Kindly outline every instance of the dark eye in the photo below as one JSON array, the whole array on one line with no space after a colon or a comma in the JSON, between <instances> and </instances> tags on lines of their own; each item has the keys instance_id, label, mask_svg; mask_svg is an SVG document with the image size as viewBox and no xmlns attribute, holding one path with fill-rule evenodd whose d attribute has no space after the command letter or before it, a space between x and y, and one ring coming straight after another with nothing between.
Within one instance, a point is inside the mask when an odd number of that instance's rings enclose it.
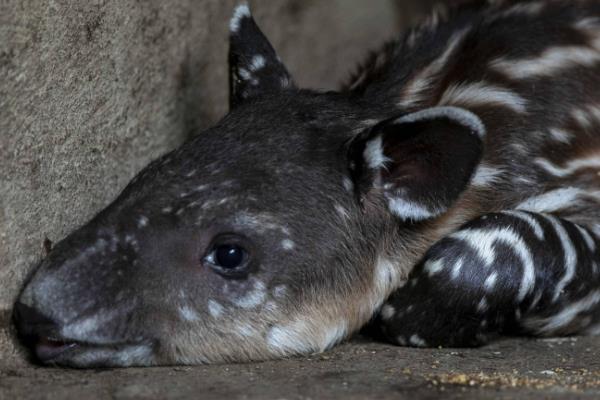
<instances>
[{"instance_id":1,"label":"dark eye","mask_svg":"<svg viewBox=\"0 0 600 400\"><path fill-rule=\"evenodd\" d=\"M240 278L247 276L251 261L250 253L245 245L246 239L237 235L226 234L221 236L215 240L204 260L205 265L211 268L217 272L227 277Z\"/></svg>"},{"instance_id":2,"label":"dark eye","mask_svg":"<svg viewBox=\"0 0 600 400\"><path fill-rule=\"evenodd\" d=\"M215 247L214 254L214 264L222 268L229 269L234 269L239 267L245 262L246 256L246 252L241 246L234 244L223 244Z\"/></svg>"}]
</instances>

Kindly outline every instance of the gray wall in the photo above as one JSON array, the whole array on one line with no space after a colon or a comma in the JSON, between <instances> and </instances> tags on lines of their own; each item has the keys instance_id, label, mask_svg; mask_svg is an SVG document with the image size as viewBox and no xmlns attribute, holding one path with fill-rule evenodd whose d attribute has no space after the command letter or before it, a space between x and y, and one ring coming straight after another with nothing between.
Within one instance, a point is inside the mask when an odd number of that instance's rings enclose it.
<instances>
[{"instance_id":1,"label":"gray wall","mask_svg":"<svg viewBox=\"0 0 600 400\"><path fill-rule=\"evenodd\" d=\"M7 0L0 2L0 363L22 360L8 337L9 310L25 277L43 255L44 237L57 241L88 219L111 200L140 169L152 159L180 144L188 135L213 123L226 112L227 80L226 76L227 22L235 0L136 1L132 0L46 1ZM356 0L251 0L255 16L301 85L317 88L335 88L366 51L393 35L399 24L413 21L415 13L428 6L428 1Z\"/></svg>"}]
</instances>

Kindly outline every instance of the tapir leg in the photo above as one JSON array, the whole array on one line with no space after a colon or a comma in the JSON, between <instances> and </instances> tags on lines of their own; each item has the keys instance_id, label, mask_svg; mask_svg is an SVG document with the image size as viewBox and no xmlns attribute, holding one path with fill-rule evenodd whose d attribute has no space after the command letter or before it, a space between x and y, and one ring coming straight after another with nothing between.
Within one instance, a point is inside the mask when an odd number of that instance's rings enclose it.
<instances>
[{"instance_id":1,"label":"tapir leg","mask_svg":"<svg viewBox=\"0 0 600 400\"><path fill-rule=\"evenodd\" d=\"M600 244L598 239L589 229L552 215L515 211L483 215L468 223L457 231L441 240L429 249L421 263L413 270L406 285L394 292L381 309L374 323L387 339L396 344L418 346L475 346L483 344L500 335L559 336L578 334L600 334Z\"/></svg>"}]
</instances>

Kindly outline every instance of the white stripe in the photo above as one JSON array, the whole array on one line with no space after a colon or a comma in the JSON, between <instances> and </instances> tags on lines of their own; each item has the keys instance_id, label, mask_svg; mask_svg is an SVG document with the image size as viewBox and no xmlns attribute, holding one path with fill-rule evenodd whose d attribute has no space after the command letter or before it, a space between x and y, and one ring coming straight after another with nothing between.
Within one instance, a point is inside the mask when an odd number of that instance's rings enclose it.
<instances>
[{"instance_id":1,"label":"white stripe","mask_svg":"<svg viewBox=\"0 0 600 400\"><path fill-rule=\"evenodd\" d=\"M469 107L486 106L503 106L512 110L518 113L526 113L527 100L518 94L506 88L489 84L485 82L478 82L474 83L468 83L456 84L449 86L442 96L439 105L453 105Z\"/></svg>"},{"instance_id":2,"label":"white stripe","mask_svg":"<svg viewBox=\"0 0 600 400\"><path fill-rule=\"evenodd\" d=\"M600 154L595 154L588 157L571 160L563 167L557 165L544 158L536 158L533 162L551 174L558 177L565 177L574 173L581 169L592 168L597 168L600 170Z\"/></svg>"},{"instance_id":3,"label":"white stripe","mask_svg":"<svg viewBox=\"0 0 600 400\"><path fill-rule=\"evenodd\" d=\"M575 275L575 271L577 260L577 255L574 246L565 229L556 217L549 215L543 216L552 224L558 236L563 248L564 256L564 264L565 272L563 276L556 285L555 291L552 301L556 302L565 288L571 281Z\"/></svg>"},{"instance_id":4,"label":"white stripe","mask_svg":"<svg viewBox=\"0 0 600 400\"><path fill-rule=\"evenodd\" d=\"M581 312L588 311L600 302L600 291L596 290L580 300L563 309L557 314L551 317L539 320L535 318L525 323L531 326L541 326L537 329L543 333L550 334L561 328L565 327L572 323L573 321Z\"/></svg>"},{"instance_id":5,"label":"white stripe","mask_svg":"<svg viewBox=\"0 0 600 400\"><path fill-rule=\"evenodd\" d=\"M408 82L402 93L401 99L398 104L399 107L403 108L412 106L417 103L422 102L428 95L440 73L446 65L449 59L468 31L466 29L455 34L448 42L448 46L442 55L435 60L418 73L415 78Z\"/></svg>"},{"instance_id":6,"label":"white stripe","mask_svg":"<svg viewBox=\"0 0 600 400\"><path fill-rule=\"evenodd\" d=\"M391 161L391 160L384 155L381 135L373 139L368 142L364 150L364 156L368 166L372 169L377 169L385 167L385 163Z\"/></svg>"},{"instance_id":7,"label":"white stripe","mask_svg":"<svg viewBox=\"0 0 600 400\"><path fill-rule=\"evenodd\" d=\"M518 294L518 300L522 301L528 293L532 290L535 280L535 270L532 256L527 246L520 236L515 233L510 227L492 230L473 229L457 231L449 236L465 241L477 252L484 262L486 267L490 267L495 258L494 244L498 241L503 242L510 246L522 262L523 271L523 275Z\"/></svg>"},{"instance_id":8,"label":"white stripe","mask_svg":"<svg viewBox=\"0 0 600 400\"><path fill-rule=\"evenodd\" d=\"M459 277L460 271L462 268L464 263L464 259L463 258L459 258L454 264L452 271L451 277L455 280Z\"/></svg>"},{"instance_id":9,"label":"white stripe","mask_svg":"<svg viewBox=\"0 0 600 400\"><path fill-rule=\"evenodd\" d=\"M536 236L539 240L544 240L544 234L543 229L539 223L533 217L526 213L521 211L508 210L502 212L503 214L518 218L530 225L534 232Z\"/></svg>"},{"instance_id":10,"label":"white stripe","mask_svg":"<svg viewBox=\"0 0 600 400\"><path fill-rule=\"evenodd\" d=\"M581 66L591 67L600 61L600 52L593 48L582 46L557 46L545 50L539 57L535 57L520 59L512 59L502 58L494 60L490 63L490 67L494 70L512 79L520 80L535 77L543 77L552 76L566 69Z\"/></svg>"},{"instance_id":11,"label":"white stripe","mask_svg":"<svg viewBox=\"0 0 600 400\"><path fill-rule=\"evenodd\" d=\"M557 128L550 128L548 132L549 132L550 137L555 141L568 144L573 139L573 135L569 132L563 129Z\"/></svg>"},{"instance_id":12,"label":"white stripe","mask_svg":"<svg viewBox=\"0 0 600 400\"><path fill-rule=\"evenodd\" d=\"M596 245L594 240L586 229L576 224L575 225L584 239L588 247L588 248L591 252L595 252L596 248Z\"/></svg>"},{"instance_id":13,"label":"white stripe","mask_svg":"<svg viewBox=\"0 0 600 400\"><path fill-rule=\"evenodd\" d=\"M250 17L251 13L248 4L244 2L236 7L234 10L233 15L230 21L230 31L234 33L240 29L240 22L243 18Z\"/></svg>"},{"instance_id":14,"label":"white stripe","mask_svg":"<svg viewBox=\"0 0 600 400\"><path fill-rule=\"evenodd\" d=\"M518 210L538 212L554 212L573 205L573 202L581 195L586 193L583 190L572 187L567 187L554 190L530 198L520 203L516 208Z\"/></svg>"}]
</instances>

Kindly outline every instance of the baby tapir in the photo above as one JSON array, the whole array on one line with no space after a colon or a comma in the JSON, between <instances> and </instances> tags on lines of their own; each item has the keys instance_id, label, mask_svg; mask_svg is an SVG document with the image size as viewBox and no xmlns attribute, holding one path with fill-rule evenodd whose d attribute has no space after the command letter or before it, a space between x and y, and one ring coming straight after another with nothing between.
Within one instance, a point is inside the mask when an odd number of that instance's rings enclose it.
<instances>
[{"instance_id":1,"label":"baby tapir","mask_svg":"<svg viewBox=\"0 0 600 400\"><path fill-rule=\"evenodd\" d=\"M418 346L477 346L499 335L545 335L600 334L600 5L597 1L477 1L435 16L370 57L340 93L299 89L244 5L237 6L230 24L231 111L221 122L145 168L106 209L54 247L27 284L15 307L15 322L41 362L78 367L209 363L266 359L324 351L369 323L393 344Z\"/></svg>"}]
</instances>

